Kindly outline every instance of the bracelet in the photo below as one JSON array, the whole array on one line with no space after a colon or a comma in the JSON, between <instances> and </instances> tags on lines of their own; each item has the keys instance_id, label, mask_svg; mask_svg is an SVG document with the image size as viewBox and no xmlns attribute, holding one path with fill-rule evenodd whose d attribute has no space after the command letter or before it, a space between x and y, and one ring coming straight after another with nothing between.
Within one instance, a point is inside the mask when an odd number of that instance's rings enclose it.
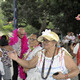
<instances>
[{"instance_id":1,"label":"bracelet","mask_svg":"<svg viewBox=\"0 0 80 80\"><path fill-rule=\"evenodd\" d=\"M65 74L65 79L68 79L68 74Z\"/></svg>"}]
</instances>

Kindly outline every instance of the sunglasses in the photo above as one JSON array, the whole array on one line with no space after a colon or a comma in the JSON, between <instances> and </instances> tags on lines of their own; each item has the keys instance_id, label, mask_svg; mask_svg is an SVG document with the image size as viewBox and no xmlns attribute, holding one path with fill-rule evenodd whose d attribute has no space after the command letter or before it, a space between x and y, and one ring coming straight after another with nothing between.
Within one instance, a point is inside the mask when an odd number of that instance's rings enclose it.
<instances>
[{"instance_id":1,"label":"sunglasses","mask_svg":"<svg viewBox=\"0 0 80 80\"><path fill-rule=\"evenodd\" d=\"M45 39L41 40L44 42L51 42L49 40Z\"/></svg>"},{"instance_id":2,"label":"sunglasses","mask_svg":"<svg viewBox=\"0 0 80 80\"><path fill-rule=\"evenodd\" d=\"M52 42L46 39L43 39L42 41L47 43L50 42ZM51 40L54 42L55 42L55 40Z\"/></svg>"}]
</instances>

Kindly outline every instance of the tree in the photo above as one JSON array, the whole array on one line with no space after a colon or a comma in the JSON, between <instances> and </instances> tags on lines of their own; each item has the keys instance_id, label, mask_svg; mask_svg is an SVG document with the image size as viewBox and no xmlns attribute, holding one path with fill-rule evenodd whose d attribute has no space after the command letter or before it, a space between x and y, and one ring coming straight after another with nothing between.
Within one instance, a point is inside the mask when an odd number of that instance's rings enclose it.
<instances>
[{"instance_id":1,"label":"tree","mask_svg":"<svg viewBox=\"0 0 80 80\"><path fill-rule=\"evenodd\" d=\"M53 23L54 27L58 28L64 33L68 32L69 31L75 31L73 32L78 33L80 28L79 29L80 22L75 20L75 18L78 13L79 11L80 13L80 3L79 3L80 1L78 0L17 0L18 14L18 25L22 25L25 26L29 24L33 26L34 27L39 30L40 28L40 32L45 29L47 25L51 22ZM5 0L7 1L3 2L1 6L3 11L4 15L7 16L8 20L9 21L13 20L13 4L12 0ZM6 7L6 8L4 7L5 5Z\"/></svg>"}]
</instances>

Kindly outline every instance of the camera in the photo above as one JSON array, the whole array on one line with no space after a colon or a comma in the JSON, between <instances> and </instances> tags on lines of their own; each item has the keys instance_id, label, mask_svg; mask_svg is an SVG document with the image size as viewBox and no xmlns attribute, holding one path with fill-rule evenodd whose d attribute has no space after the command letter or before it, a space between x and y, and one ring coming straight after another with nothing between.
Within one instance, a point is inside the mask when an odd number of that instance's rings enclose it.
<instances>
[{"instance_id":1,"label":"camera","mask_svg":"<svg viewBox=\"0 0 80 80\"><path fill-rule=\"evenodd\" d=\"M58 75L60 73L58 72L57 72L52 75Z\"/></svg>"}]
</instances>

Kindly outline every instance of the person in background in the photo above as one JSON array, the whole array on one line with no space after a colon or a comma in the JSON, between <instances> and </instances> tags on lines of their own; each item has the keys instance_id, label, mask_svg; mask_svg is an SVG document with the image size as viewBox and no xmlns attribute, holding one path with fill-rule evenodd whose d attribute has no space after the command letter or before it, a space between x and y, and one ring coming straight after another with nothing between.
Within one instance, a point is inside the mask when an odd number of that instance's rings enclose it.
<instances>
[{"instance_id":1,"label":"person in background","mask_svg":"<svg viewBox=\"0 0 80 80\"><path fill-rule=\"evenodd\" d=\"M71 39L71 32L68 32L66 36L67 42L68 44Z\"/></svg>"},{"instance_id":2,"label":"person in background","mask_svg":"<svg viewBox=\"0 0 80 80\"><path fill-rule=\"evenodd\" d=\"M80 34L78 34L78 39L79 39L78 43L74 46L73 44L71 45L72 53L71 53L73 57L74 58L77 54L77 65L80 71ZM80 80L80 74L79 72L78 79L79 80Z\"/></svg>"},{"instance_id":3,"label":"person in background","mask_svg":"<svg viewBox=\"0 0 80 80\"><path fill-rule=\"evenodd\" d=\"M76 39L74 34L75 33L71 32L71 42L74 43L75 43L75 39Z\"/></svg>"},{"instance_id":4,"label":"person in background","mask_svg":"<svg viewBox=\"0 0 80 80\"><path fill-rule=\"evenodd\" d=\"M37 69L38 76L35 75L34 77L35 78L30 80L52 80L63 79L70 80L70 78L72 78L78 75L79 71L78 67L77 66L71 57L66 49L62 48L59 48L58 50L57 46L56 46L59 40L59 39L58 35L50 30L47 30L46 28L46 30L42 32L42 34L38 39L38 41L42 42L43 44L44 49L38 52L38 54L29 61L25 60L23 60L19 58L18 57L16 51L14 54L10 52L8 54L10 58L14 60L22 66L26 68L34 68L36 66L38 70ZM69 73L68 71L69 69Z\"/></svg>"},{"instance_id":5,"label":"person in background","mask_svg":"<svg viewBox=\"0 0 80 80\"><path fill-rule=\"evenodd\" d=\"M69 54L71 52L70 48L71 42L71 32L68 32L65 38L65 43L64 47L69 51Z\"/></svg>"},{"instance_id":6,"label":"person in background","mask_svg":"<svg viewBox=\"0 0 80 80\"><path fill-rule=\"evenodd\" d=\"M0 80L2 80L2 76L5 74L3 64L1 61L2 54L1 50L2 52L1 47L0 45Z\"/></svg>"},{"instance_id":7,"label":"person in background","mask_svg":"<svg viewBox=\"0 0 80 80\"><path fill-rule=\"evenodd\" d=\"M37 39L38 38L38 34L34 33L30 35L28 39L29 40L29 44L30 50L29 48L27 52L24 56L26 60L31 60L38 52L39 51L42 49L40 43ZM24 69L25 73L27 73L27 80L29 80L35 77L33 76L36 75L37 76L38 75L36 71L37 71L37 70L36 66L35 68L30 69L26 68L28 69Z\"/></svg>"},{"instance_id":8,"label":"person in background","mask_svg":"<svg viewBox=\"0 0 80 80\"><path fill-rule=\"evenodd\" d=\"M12 47L18 54L17 54L19 58L23 59L22 58L24 53L25 54L29 48L28 47L28 41L25 30L23 30L25 29L21 27L19 28L14 30L13 33L13 37L10 38L10 43L9 43ZM13 73L12 80L17 80L18 78L18 74L19 72L19 77L24 80L25 80L26 77L24 72L23 71L23 67L19 66L17 62L13 60ZM18 72L18 70L19 70L19 71Z\"/></svg>"},{"instance_id":9,"label":"person in background","mask_svg":"<svg viewBox=\"0 0 80 80\"><path fill-rule=\"evenodd\" d=\"M11 63L11 59L9 58L7 53L10 51L13 51L13 49L9 44L9 37L6 35L2 35L0 40L0 44L1 48L0 49L0 53L2 53L1 60L3 64L5 74L3 75L3 79L6 80L11 80L11 69L10 71ZM0 67L2 67L1 65Z\"/></svg>"}]
</instances>

